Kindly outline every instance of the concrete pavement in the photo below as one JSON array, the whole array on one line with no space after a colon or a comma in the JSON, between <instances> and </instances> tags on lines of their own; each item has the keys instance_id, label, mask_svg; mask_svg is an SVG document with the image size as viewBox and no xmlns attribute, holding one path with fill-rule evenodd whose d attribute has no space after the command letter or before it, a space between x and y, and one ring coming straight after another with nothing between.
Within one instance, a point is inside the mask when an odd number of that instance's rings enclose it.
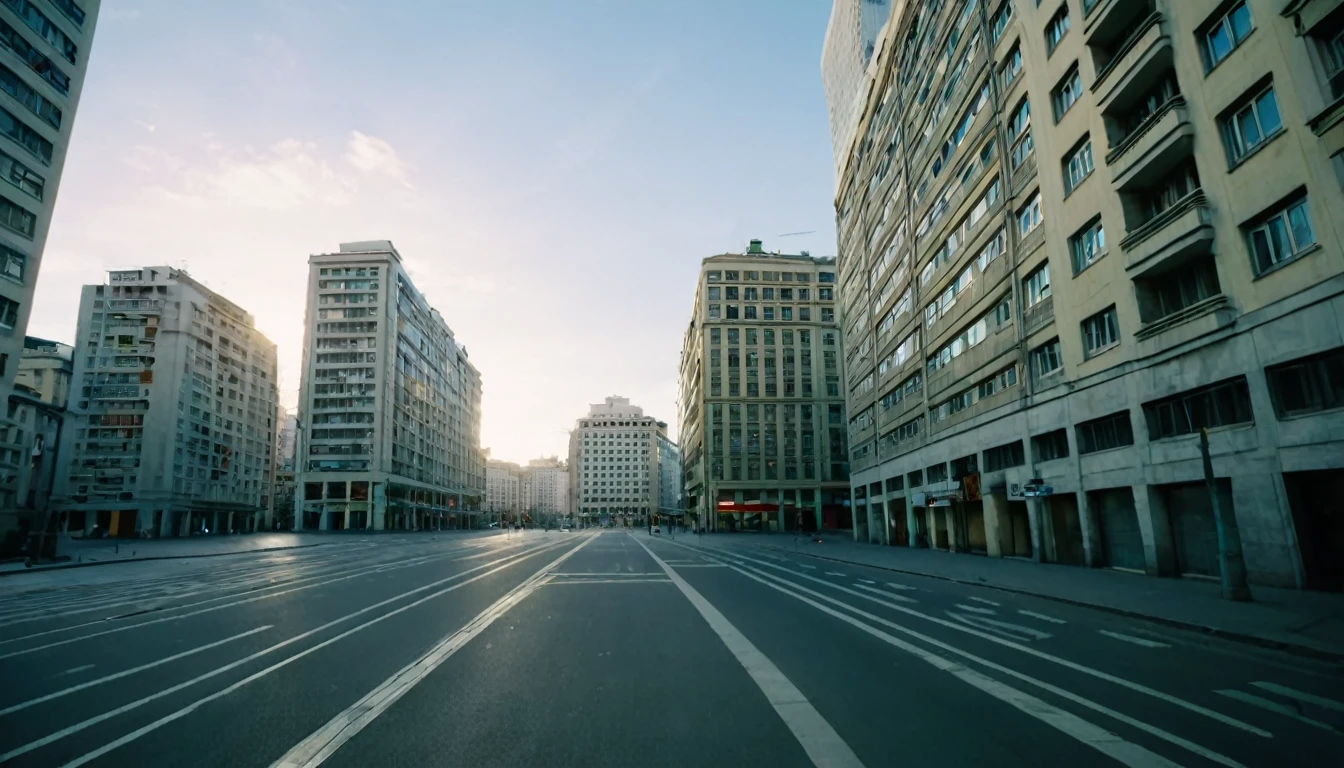
<instances>
[{"instance_id":1,"label":"concrete pavement","mask_svg":"<svg viewBox=\"0 0 1344 768\"><path fill-rule=\"evenodd\" d=\"M22 575L0 582L0 765L369 765L965 765L1344 765L1344 675L1333 665L1037 597L761 549L744 536L711 542L613 531L349 538L332 547Z\"/></svg>"}]
</instances>

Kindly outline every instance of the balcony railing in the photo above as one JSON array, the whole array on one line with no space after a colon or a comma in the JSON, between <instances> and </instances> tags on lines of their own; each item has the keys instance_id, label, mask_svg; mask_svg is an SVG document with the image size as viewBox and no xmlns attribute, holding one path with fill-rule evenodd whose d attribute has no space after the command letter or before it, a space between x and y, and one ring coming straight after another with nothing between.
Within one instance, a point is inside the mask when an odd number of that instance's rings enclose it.
<instances>
[{"instance_id":1,"label":"balcony railing","mask_svg":"<svg viewBox=\"0 0 1344 768\"><path fill-rule=\"evenodd\" d=\"M1042 300L1023 313L1024 334L1029 335L1042 328L1053 320L1054 316L1053 307L1053 295Z\"/></svg>"},{"instance_id":2,"label":"balcony railing","mask_svg":"<svg viewBox=\"0 0 1344 768\"><path fill-rule=\"evenodd\" d=\"M1126 254L1126 270L1145 272L1160 266L1174 257L1188 255L1199 250L1208 251L1211 247L1214 231L1211 221L1211 209L1202 189L1197 189L1129 233L1120 242L1120 247Z\"/></svg>"},{"instance_id":3,"label":"balcony railing","mask_svg":"<svg viewBox=\"0 0 1344 768\"><path fill-rule=\"evenodd\" d=\"M1110 147L1105 159L1108 166L1113 165L1145 136L1170 112L1177 109L1185 111L1186 101L1182 95L1178 94L1169 99L1137 127L1118 142Z\"/></svg>"},{"instance_id":4,"label":"balcony railing","mask_svg":"<svg viewBox=\"0 0 1344 768\"><path fill-rule=\"evenodd\" d=\"M1144 325L1135 334L1135 341L1142 341L1153 337L1166 331L1202 316L1230 307L1230 299L1224 294L1217 294Z\"/></svg>"},{"instance_id":5,"label":"balcony railing","mask_svg":"<svg viewBox=\"0 0 1344 768\"><path fill-rule=\"evenodd\" d=\"M1124 141L1118 151L1114 150L1106 155L1114 186L1121 191L1148 185L1193 152L1194 130L1182 97L1172 99Z\"/></svg>"},{"instance_id":6,"label":"balcony railing","mask_svg":"<svg viewBox=\"0 0 1344 768\"><path fill-rule=\"evenodd\" d=\"M1127 95L1142 93L1157 79L1159 72L1164 71L1170 66L1172 57L1172 45L1170 36L1166 33L1159 13L1153 13L1144 19L1136 29L1135 33L1123 44L1123 50L1110 60L1090 88L1100 109L1106 111L1112 103L1125 101Z\"/></svg>"},{"instance_id":7,"label":"balcony railing","mask_svg":"<svg viewBox=\"0 0 1344 768\"><path fill-rule=\"evenodd\" d=\"M952 386L970 379L971 375L992 361L996 360L1015 348L1017 344L1011 321L1000 326L982 342L966 351L933 374L927 376L927 388L931 396L942 392Z\"/></svg>"},{"instance_id":8,"label":"balcony railing","mask_svg":"<svg viewBox=\"0 0 1344 768\"><path fill-rule=\"evenodd\" d=\"M1091 88L1094 93L1102 86L1109 75L1114 72L1123 59L1135 48L1149 31L1149 27L1158 26L1162 18L1161 14L1155 11L1134 25L1129 36L1115 50L1105 65L1101 66L1098 70Z\"/></svg>"}]
</instances>

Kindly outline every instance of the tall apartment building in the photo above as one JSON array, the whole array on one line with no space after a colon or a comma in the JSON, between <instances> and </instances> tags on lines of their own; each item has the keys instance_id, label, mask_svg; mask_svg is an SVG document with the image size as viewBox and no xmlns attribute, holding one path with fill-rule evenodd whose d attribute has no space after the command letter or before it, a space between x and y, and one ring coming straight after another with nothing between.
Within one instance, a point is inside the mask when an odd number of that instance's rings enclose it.
<instances>
[{"instance_id":1,"label":"tall apartment building","mask_svg":"<svg viewBox=\"0 0 1344 768\"><path fill-rule=\"evenodd\" d=\"M865 90L868 84L866 71L875 52L877 36L890 15L895 0L834 0L823 44L820 66L827 108L837 180L843 168L864 103Z\"/></svg>"},{"instance_id":2,"label":"tall apartment building","mask_svg":"<svg viewBox=\"0 0 1344 768\"><path fill-rule=\"evenodd\" d=\"M10 423L0 425L0 536L12 529L39 530L43 524L54 488L58 466L58 443L65 425L71 381L73 348L69 344L26 336L9 400L7 415Z\"/></svg>"},{"instance_id":3,"label":"tall apartment building","mask_svg":"<svg viewBox=\"0 0 1344 768\"><path fill-rule=\"evenodd\" d=\"M645 415L641 407L633 405L627 397L611 396L599 404L590 404L588 415L578 420L570 435L569 460L571 511L588 525L603 520L618 520L641 526L657 508L659 497L657 441L659 435L666 435L666 423Z\"/></svg>"},{"instance_id":4,"label":"tall apartment building","mask_svg":"<svg viewBox=\"0 0 1344 768\"><path fill-rule=\"evenodd\" d=\"M660 435L657 440L659 479L659 512L663 514L676 513L682 511L681 486L682 467L679 447L664 435Z\"/></svg>"},{"instance_id":5,"label":"tall apartment building","mask_svg":"<svg viewBox=\"0 0 1344 768\"><path fill-rule=\"evenodd\" d=\"M310 256L296 475L295 526L310 529L426 529L468 525L486 491L485 461L480 445L481 378L443 318L414 286L390 240L342 243L338 252Z\"/></svg>"},{"instance_id":6,"label":"tall apartment building","mask_svg":"<svg viewBox=\"0 0 1344 768\"><path fill-rule=\"evenodd\" d=\"M517 463L494 460L488 460L486 469L487 481L487 490L483 510L495 521L511 521L524 510L524 506L520 493L520 481L522 469Z\"/></svg>"},{"instance_id":7,"label":"tall apartment building","mask_svg":"<svg viewBox=\"0 0 1344 768\"><path fill-rule=\"evenodd\" d=\"M7 403L22 352L32 306L32 301L86 72L101 0L6 0L0 3L0 179L8 183L0 184L0 394Z\"/></svg>"},{"instance_id":8,"label":"tall apartment building","mask_svg":"<svg viewBox=\"0 0 1344 768\"><path fill-rule=\"evenodd\" d=\"M522 470L523 484L526 489L523 499L526 509L536 518L540 516L551 518L558 516L567 517L570 513L570 486L569 469L565 462L554 456L529 461L528 466Z\"/></svg>"},{"instance_id":9,"label":"tall apartment building","mask_svg":"<svg viewBox=\"0 0 1344 768\"><path fill-rule=\"evenodd\" d=\"M956 0L911 0L885 30L868 98L836 202L857 537L875 541L1036 557L1055 562L1140 569L1151 575L1218 574L1217 530L1202 470L1199 430L1207 429L1217 494L1239 532L1253 583L1339 589L1344 583L1340 500L1344 486L1344 217L1344 51L1341 0Z\"/></svg>"},{"instance_id":10,"label":"tall apartment building","mask_svg":"<svg viewBox=\"0 0 1344 768\"><path fill-rule=\"evenodd\" d=\"M849 481L844 397L837 312L835 259L764 252L760 240L751 240L747 252L703 258L680 360L679 428L687 509L700 525L715 528L795 529L848 528Z\"/></svg>"},{"instance_id":11,"label":"tall apartment building","mask_svg":"<svg viewBox=\"0 0 1344 768\"><path fill-rule=\"evenodd\" d=\"M96 529L117 537L184 535L205 528L215 533L268 527L275 468L278 388L276 346L256 329L251 314L179 270L165 265L108 272L107 284L82 287L67 424L62 434L54 508L65 513L65 528L73 533Z\"/></svg>"}]
</instances>

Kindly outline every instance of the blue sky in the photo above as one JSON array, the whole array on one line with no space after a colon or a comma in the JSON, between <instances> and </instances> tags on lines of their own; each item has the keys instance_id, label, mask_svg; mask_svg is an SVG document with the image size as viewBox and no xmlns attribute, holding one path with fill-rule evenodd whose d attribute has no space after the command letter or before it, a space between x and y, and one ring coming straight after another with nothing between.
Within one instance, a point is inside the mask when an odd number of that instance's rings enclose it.
<instances>
[{"instance_id":1,"label":"blue sky","mask_svg":"<svg viewBox=\"0 0 1344 768\"><path fill-rule=\"evenodd\" d=\"M392 239L422 290L444 315L484 376L483 444L498 458L520 460L565 451L565 432L590 403L620 393L674 426L677 365L700 259L763 237L767 247L831 256L835 251L830 150L818 65L830 3L825 0L570 0L104 0L41 276L30 334L71 340L80 283L97 282L106 268L154 263L180 265L251 312L280 350L282 401L297 402L306 256L351 240ZM805 230L815 234L779 239L776 235Z\"/></svg>"}]
</instances>

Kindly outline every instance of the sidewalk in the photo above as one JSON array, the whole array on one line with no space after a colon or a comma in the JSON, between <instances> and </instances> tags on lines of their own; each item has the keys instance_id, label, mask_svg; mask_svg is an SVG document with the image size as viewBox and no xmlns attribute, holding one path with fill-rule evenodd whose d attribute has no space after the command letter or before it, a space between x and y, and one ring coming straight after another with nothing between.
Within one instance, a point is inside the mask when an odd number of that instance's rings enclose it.
<instances>
[{"instance_id":1,"label":"sidewalk","mask_svg":"<svg viewBox=\"0 0 1344 768\"><path fill-rule=\"evenodd\" d=\"M1016 558L1004 559L904 547L888 547L825 535L821 544L809 539L798 539L798 552L803 555L1031 595L1132 616L1334 661L1344 661L1344 594L1251 585L1254 602L1241 604L1221 599L1219 583L1205 579L1155 578L1121 571L1036 563ZM775 535L715 535L703 540L717 544L738 541L793 553L794 537Z\"/></svg>"},{"instance_id":2,"label":"sidewalk","mask_svg":"<svg viewBox=\"0 0 1344 768\"><path fill-rule=\"evenodd\" d=\"M58 544L58 556L68 556L70 560L27 568L22 560L0 563L0 576L23 572L31 572L118 562L205 557L312 547L349 541L349 536L308 533L276 532L271 533L242 534L160 539L79 539L62 537Z\"/></svg>"}]
</instances>

